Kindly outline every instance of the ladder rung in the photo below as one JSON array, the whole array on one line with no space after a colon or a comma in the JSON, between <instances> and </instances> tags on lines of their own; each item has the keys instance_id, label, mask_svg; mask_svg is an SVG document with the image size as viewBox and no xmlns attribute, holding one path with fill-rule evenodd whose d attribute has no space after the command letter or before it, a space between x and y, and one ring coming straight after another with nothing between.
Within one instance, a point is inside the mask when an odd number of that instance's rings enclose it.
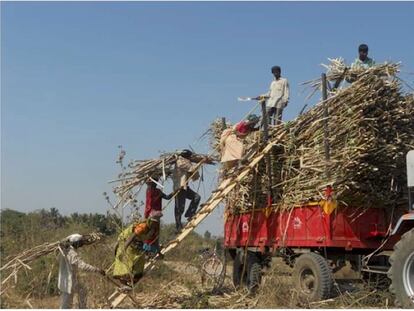
<instances>
[{"instance_id":1,"label":"ladder rung","mask_svg":"<svg viewBox=\"0 0 414 311\"><path fill-rule=\"evenodd\" d=\"M108 298L108 301L111 301L119 292L117 289L115 292L111 294Z\"/></svg>"},{"instance_id":2,"label":"ladder rung","mask_svg":"<svg viewBox=\"0 0 414 311\"><path fill-rule=\"evenodd\" d=\"M121 293L114 301L111 305L111 308L115 308L128 296L125 294Z\"/></svg>"},{"instance_id":3,"label":"ladder rung","mask_svg":"<svg viewBox=\"0 0 414 311\"><path fill-rule=\"evenodd\" d=\"M213 189L212 193L216 193L221 191L222 189L219 188L214 190Z\"/></svg>"}]
</instances>

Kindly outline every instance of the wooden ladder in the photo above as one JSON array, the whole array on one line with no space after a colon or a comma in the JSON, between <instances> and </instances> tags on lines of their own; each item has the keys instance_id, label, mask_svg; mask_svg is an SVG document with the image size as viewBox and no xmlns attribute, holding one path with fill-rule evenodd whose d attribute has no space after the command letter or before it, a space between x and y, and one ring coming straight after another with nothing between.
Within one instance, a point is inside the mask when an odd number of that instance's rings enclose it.
<instances>
[{"instance_id":1,"label":"wooden ladder","mask_svg":"<svg viewBox=\"0 0 414 311\"><path fill-rule=\"evenodd\" d=\"M283 134L282 134L270 143L257 155L252 159L248 165L243 168L239 175L225 179L221 182L219 186L205 203L201 205L201 208L189 223L188 222L175 239L167 243L160 252L163 255L175 248L179 243L183 241L185 237L193 231L195 227L203 221L219 204L230 192L235 186L243 180L258 163L262 160L265 155L271 151L273 146L282 138ZM129 295L127 294L116 291L108 299L111 308L117 308L120 303ZM155 266L157 256L146 263L144 267L144 272L152 270Z\"/></svg>"}]
</instances>

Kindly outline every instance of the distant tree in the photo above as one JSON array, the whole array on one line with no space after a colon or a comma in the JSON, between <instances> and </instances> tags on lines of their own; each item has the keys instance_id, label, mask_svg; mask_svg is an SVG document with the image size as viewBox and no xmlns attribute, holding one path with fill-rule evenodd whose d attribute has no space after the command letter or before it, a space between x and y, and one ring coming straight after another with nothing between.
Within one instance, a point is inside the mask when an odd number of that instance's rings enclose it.
<instances>
[{"instance_id":1,"label":"distant tree","mask_svg":"<svg viewBox=\"0 0 414 311\"><path fill-rule=\"evenodd\" d=\"M65 217L62 216L57 208L53 207L48 210L42 209L37 213L40 215L41 221L42 226L47 229L54 229L62 227L65 225L66 221Z\"/></svg>"},{"instance_id":2,"label":"distant tree","mask_svg":"<svg viewBox=\"0 0 414 311\"><path fill-rule=\"evenodd\" d=\"M217 238L215 244L216 250L218 254L222 254L223 250L223 240L219 238Z\"/></svg>"},{"instance_id":3,"label":"distant tree","mask_svg":"<svg viewBox=\"0 0 414 311\"><path fill-rule=\"evenodd\" d=\"M83 224L88 224L88 220L89 218L88 214L80 214L80 223Z\"/></svg>"},{"instance_id":4,"label":"distant tree","mask_svg":"<svg viewBox=\"0 0 414 311\"><path fill-rule=\"evenodd\" d=\"M66 222L66 221L65 217L62 216L57 208L53 207L50 210L50 214L52 222L54 223L56 228L59 228L64 226Z\"/></svg>"},{"instance_id":5,"label":"distant tree","mask_svg":"<svg viewBox=\"0 0 414 311\"><path fill-rule=\"evenodd\" d=\"M74 223L79 223L79 213L75 212L76 213L72 213L70 216L70 220Z\"/></svg>"},{"instance_id":6,"label":"distant tree","mask_svg":"<svg viewBox=\"0 0 414 311\"><path fill-rule=\"evenodd\" d=\"M204 234L204 238L209 240L210 238L211 240L211 234L207 229Z\"/></svg>"},{"instance_id":7,"label":"distant tree","mask_svg":"<svg viewBox=\"0 0 414 311\"><path fill-rule=\"evenodd\" d=\"M51 207L49 213L51 218L54 219L58 219L60 216L60 214L57 208L55 207Z\"/></svg>"},{"instance_id":8,"label":"distant tree","mask_svg":"<svg viewBox=\"0 0 414 311\"><path fill-rule=\"evenodd\" d=\"M26 214L24 213L9 209L4 209L6 210L2 210L0 214L1 224L0 228L3 235L8 234L14 234L12 235L17 236L19 235L23 232L24 228L24 222L26 218Z\"/></svg>"},{"instance_id":9,"label":"distant tree","mask_svg":"<svg viewBox=\"0 0 414 311\"><path fill-rule=\"evenodd\" d=\"M118 216L108 213L104 214L94 213L86 213L80 214L76 212L70 215L70 221L73 223L88 227L98 231L107 235L111 235L117 232L117 230L121 227L122 221Z\"/></svg>"}]
</instances>

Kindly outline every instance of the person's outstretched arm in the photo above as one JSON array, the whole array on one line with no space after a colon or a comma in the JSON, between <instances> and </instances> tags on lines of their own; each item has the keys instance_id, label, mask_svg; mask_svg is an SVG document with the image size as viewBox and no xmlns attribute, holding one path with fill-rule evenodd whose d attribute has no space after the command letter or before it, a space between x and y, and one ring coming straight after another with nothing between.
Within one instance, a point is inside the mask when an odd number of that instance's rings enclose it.
<instances>
[{"instance_id":1,"label":"person's outstretched arm","mask_svg":"<svg viewBox=\"0 0 414 311\"><path fill-rule=\"evenodd\" d=\"M161 197L166 200L170 200L174 195L177 191L174 191L167 195L162 192L161 193Z\"/></svg>"},{"instance_id":2,"label":"person's outstretched arm","mask_svg":"<svg viewBox=\"0 0 414 311\"><path fill-rule=\"evenodd\" d=\"M97 267L91 265L83 261L77 253L77 252L72 249L68 252L67 256L69 263L73 265L76 265L80 270L88 272L95 272L99 273L104 274L104 271L101 269Z\"/></svg>"}]
</instances>

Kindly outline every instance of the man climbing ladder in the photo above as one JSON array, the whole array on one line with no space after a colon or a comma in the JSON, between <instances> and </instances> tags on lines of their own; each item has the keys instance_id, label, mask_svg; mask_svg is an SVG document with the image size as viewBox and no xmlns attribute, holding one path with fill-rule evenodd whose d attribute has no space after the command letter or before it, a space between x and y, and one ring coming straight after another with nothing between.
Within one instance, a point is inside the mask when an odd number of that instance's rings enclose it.
<instances>
[{"instance_id":1,"label":"man climbing ladder","mask_svg":"<svg viewBox=\"0 0 414 311\"><path fill-rule=\"evenodd\" d=\"M251 157L248 165L241 169L240 173L222 181L217 189L204 204L201 205L201 209L197 212L189 223L188 222L179 235L175 239L171 241L159 252L163 255L173 249L189 234L193 231L195 227L199 224L215 209L237 184L241 182L250 172L264 157L267 154L271 151L273 147L283 136L284 132L282 131L276 138L268 143L265 148ZM119 293L121 292L112 294L108 302L111 308L117 308L127 296L125 293ZM144 271L148 271L155 267L154 266L156 257L145 264Z\"/></svg>"}]
</instances>

